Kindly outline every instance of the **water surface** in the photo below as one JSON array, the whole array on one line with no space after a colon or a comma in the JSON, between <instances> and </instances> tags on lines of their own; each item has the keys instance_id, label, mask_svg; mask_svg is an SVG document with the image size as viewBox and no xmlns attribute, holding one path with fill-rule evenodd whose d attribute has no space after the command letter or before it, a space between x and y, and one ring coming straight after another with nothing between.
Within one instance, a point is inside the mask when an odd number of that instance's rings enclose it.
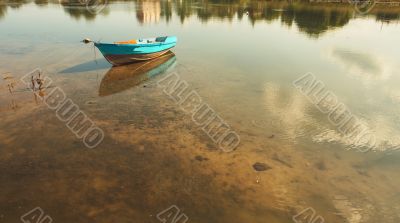
<instances>
[{"instance_id":1,"label":"water surface","mask_svg":"<svg viewBox=\"0 0 400 223\"><path fill-rule=\"evenodd\" d=\"M396 149L400 144L400 117L399 64L400 10L396 7L377 6L367 15L357 15L352 5L318 3L245 1L139 1L111 2L96 15L84 7L51 1L8 1L0 3L0 71L3 75L0 86L0 222L19 222L22 215L35 207L40 207L56 222L158 222L157 213L175 204L189 217L189 222L255 222L285 223L294 222L292 216L311 206L326 222L373 223L377 222L394 223L400 222L399 155ZM241 142L235 151L225 154L157 85L157 81L174 71L239 134ZM18 80L36 67L54 81L42 94L47 95L54 87L59 87L106 133L103 142L95 149L88 149L42 101ZM291 82L310 71L378 138L370 152L363 153L330 122ZM176 35L179 42L173 54L157 62L113 69L93 46L78 42L87 37L96 41L109 42L162 35ZM271 169L259 173L251 167L256 162L266 163Z\"/></svg>"}]
</instances>

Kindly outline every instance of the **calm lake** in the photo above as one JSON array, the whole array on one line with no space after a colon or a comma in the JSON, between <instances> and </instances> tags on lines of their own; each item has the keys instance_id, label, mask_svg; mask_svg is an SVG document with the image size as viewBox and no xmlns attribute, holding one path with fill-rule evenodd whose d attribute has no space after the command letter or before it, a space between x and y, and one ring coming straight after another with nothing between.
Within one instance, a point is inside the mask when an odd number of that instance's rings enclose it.
<instances>
[{"instance_id":1,"label":"calm lake","mask_svg":"<svg viewBox=\"0 0 400 223\"><path fill-rule=\"evenodd\" d=\"M35 0L0 1L0 170L0 222L61 223L82 222L117 223L184 223L399 223L400 217L400 7L377 4L369 13L360 13L355 6L348 3L231 0L227 1L154 0L105 2L87 7L78 2ZM80 42L86 37L101 43L168 35L178 36L178 44L171 52L153 61L113 68L93 45ZM203 101L241 140L233 151L225 152L177 101L173 100L160 83L173 74ZM104 134L104 139L93 148L89 148L43 99L55 89L60 89ZM346 134L338 123L350 117L367 132L369 138L360 140L358 135ZM39 68L46 87L34 91L20 79ZM320 108L339 105L347 114L328 112ZM311 79L320 87L307 95L304 91ZM40 207L42 217L27 212ZM331 100L322 100L322 95L329 96Z\"/></svg>"}]
</instances>

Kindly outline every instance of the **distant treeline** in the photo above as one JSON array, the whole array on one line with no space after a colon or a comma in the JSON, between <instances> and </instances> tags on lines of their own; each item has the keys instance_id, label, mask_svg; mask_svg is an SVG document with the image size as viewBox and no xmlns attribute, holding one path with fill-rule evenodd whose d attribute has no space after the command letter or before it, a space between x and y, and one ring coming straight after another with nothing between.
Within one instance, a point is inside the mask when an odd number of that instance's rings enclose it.
<instances>
[{"instance_id":1,"label":"distant treeline","mask_svg":"<svg viewBox=\"0 0 400 223\"><path fill-rule=\"evenodd\" d=\"M137 0L131 1L125 0L135 5L136 11L136 16L139 22L146 23L145 14L153 13L157 17L168 22L172 19L173 14L177 15L182 23L188 18L192 16L196 16L203 22L207 22L211 19L227 20L231 21L236 18L240 19L247 18L253 25L260 21L279 21L283 24L290 26L294 24L303 32L310 36L317 37L328 30L344 26L353 18L360 16L356 12L353 5L346 0L309 0L279 1L275 0L271 1L249 0L181 0ZM0 18L6 14L7 7L14 8L18 8L25 4L33 2L40 6L48 4L61 4L66 12L72 17L78 19L83 18L87 20L93 20L96 16L107 15L110 11L107 7L98 14L95 14L85 9L85 0L12 0L0 0ZM384 0L380 0L366 16L373 16L376 20L388 23L400 20L400 0ZM121 2L121 0L108 0L108 3L113 2ZM86 0L92 4L95 0ZM100 0L104 3L107 0ZM145 3L147 7L142 7Z\"/></svg>"}]
</instances>

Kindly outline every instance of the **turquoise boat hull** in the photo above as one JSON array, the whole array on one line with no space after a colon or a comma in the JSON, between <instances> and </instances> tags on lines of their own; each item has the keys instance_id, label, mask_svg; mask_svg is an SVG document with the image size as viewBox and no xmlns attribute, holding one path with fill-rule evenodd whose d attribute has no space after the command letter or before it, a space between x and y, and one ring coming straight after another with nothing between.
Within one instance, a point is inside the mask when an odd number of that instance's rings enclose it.
<instances>
[{"instance_id":1,"label":"turquoise boat hull","mask_svg":"<svg viewBox=\"0 0 400 223\"><path fill-rule=\"evenodd\" d=\"M156 58L168 52L172 48L176 46L177 40L176 36L170 36L166 37L160 37L141 40L133 40L125 42L109 43L94 43L95 47L96 46L106 59L107 61L116 66L135 62L148 60Z\"/></svg>"}]
</instances>

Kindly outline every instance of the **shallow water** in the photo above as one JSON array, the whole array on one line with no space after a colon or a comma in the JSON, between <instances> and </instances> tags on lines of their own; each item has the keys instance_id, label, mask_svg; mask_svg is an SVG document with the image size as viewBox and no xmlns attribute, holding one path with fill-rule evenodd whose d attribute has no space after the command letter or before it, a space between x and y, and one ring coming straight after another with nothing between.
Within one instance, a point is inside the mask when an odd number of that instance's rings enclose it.
<instances>
[{"instance_id":1,"label":"shallow water","mask_svg":"<svg viewBox=\"0 0 400 223\"><path fill-rule=\"evenodd\" d=\"M377 222L396 223L400 221L400 184L399 171L400 119L399 64L400 8L377 6L367 15L358 15L351 5L342 4L241 1L224 2L182 1L144 1L110 2L97 14L83 7L44 1L7 1L0 4L0 136L0 222L19 222L21 216L38 206L56 222L161 222L156 215L174 204L190 219L186 222L264 222L278 223L296 222L295 216L308 208L315 209L315 217L302 221L318 223L316 216L321 216L324 222L373 223ZM240 144L234 151L225 153L157 83L170 74L176 74L240 136ZM176 35L179 41L172 54L153 62L112 68L91 44L85 45L79 41L87 37L96 41L109 42L160 35ZM374 143L357 144L356 140L343 134L292 82L311 72L375 137ZM58 87L104 132L104 140L95 148L89 150L40 98ZM36 95L19 78L39 67L43 75L53 81ZM258 162L267 165L267 170L258 172L252 166Z\"/></svg>"}]
</instances>

